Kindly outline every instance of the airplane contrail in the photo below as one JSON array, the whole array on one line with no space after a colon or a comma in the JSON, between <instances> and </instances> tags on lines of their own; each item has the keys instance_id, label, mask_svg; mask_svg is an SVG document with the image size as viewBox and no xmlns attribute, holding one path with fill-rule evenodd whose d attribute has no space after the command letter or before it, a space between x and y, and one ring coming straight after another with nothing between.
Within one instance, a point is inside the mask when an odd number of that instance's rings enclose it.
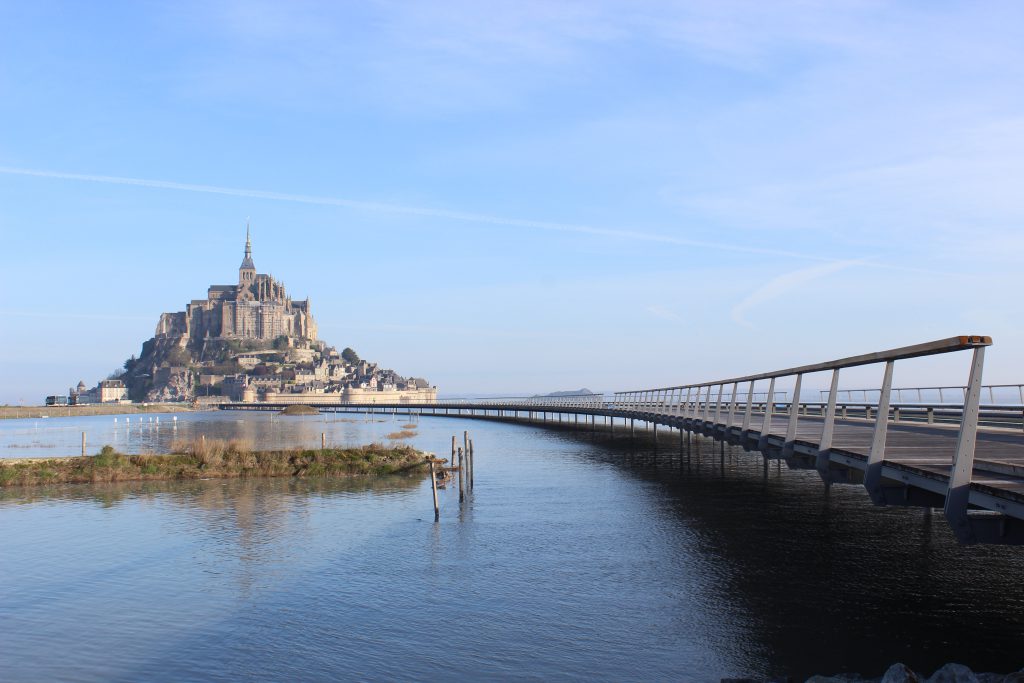
<instances>
[{"instance_id":1,"label":"airplane contrail","mask_svg":"<svg viewBox=\"0 0 1024 683\"><path fill-rule=\"evenodd\" d=\"M694 240L664 234L563 223L504 217L486 214L339 198L307 195L150 179L75 173L0 166L1 174L123 185L263 199L268 200L343 207L361 210L443 218L465 222L594 235L725 251L780 256L826 262L838 260L829 257L753 246Z\"/></svg>"}]
</instances>

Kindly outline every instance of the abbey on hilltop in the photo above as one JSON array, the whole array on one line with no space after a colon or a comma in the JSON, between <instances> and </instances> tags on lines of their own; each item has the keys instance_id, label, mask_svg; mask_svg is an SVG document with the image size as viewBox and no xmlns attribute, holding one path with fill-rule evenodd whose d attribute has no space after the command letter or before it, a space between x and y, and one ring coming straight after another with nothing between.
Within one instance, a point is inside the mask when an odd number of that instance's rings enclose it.
<instances>
[{"instance_id":1,"label":"abbey on hilltop","mask_svg":"<svg viewBox=\"0 0 1024 683\"><path fill-rule=\"evenodd\" d=\"M194 300L187 305L184 312L162 313L156 332L156 338L187 337L191 341L208 338L223 339L272 340L282 335L293 338L315 340L317 336L317 328L310 310L310 301L293 301L287 294L284 286L269 275L257 273L252 257L250 233L247 226L246 235L245 254L238 273L238 283L233 285L210 285L206 300Z\"/></svg>"},{"instance_id":2,"label":"abbey on hilltop","mask_svg":"<svg viewBox=\"0 0 1024 683\"><path fill-rule=\"evenodd\" d=\"M123 372L113 373L105 382L123 382L122 393L136 401L259 401L293 403L340 403L353 402L434 401L437 390L421 378L407 378L363 360L349 347L340 353L317 338L317 326L311 311L310 300L292 300L282 283L265 274L257 273L252 256L252 241L247 227L244 257L238 271L238 284L209 286L206 299L193 299L182 311L161 313L154 337L144 343L140 356L126 361ZM92 401L92 393L82 391L82 382L78 391L70 391L70 400Z\"/></svg>"}]
</instances>

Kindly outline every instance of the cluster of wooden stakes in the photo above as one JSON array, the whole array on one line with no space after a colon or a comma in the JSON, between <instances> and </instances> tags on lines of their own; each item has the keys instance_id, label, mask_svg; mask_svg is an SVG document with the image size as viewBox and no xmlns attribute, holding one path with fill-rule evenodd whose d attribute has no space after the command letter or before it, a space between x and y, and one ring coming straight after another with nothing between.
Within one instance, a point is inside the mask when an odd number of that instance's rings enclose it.
<instances>
[{"instance_id":1,"label":"cluster of wooden stakes","mask_svg":"<svg viewBox=\"0 0 1024 683\"><path fill-rule=\"evenodd\" d=\"M458 475L459 499L460 504L465 500L467 493L473 491L473 442L468 435L468 431L464 431L463 438L464 443L462 447L457 447L456 436L452 435L451 446L451 460L439 459L431 455L428 461L430 469L435 522L439 521L440 515L438 496L438 487L444 488L457 471Z\"/></svg>"}]
</instances>

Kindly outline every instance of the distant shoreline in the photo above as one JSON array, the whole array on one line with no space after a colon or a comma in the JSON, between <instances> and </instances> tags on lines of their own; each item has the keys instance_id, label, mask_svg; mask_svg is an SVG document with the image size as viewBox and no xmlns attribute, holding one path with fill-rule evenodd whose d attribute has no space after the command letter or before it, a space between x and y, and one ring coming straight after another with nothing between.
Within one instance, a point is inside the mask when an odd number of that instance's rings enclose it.
<instances>
[{"instance_id":1,"label":"distant shoreline","mask_svg":"<svg viewBox=\"0 0 1024 683\"><path fill-rule=\"evenodd\" d=\"M0 419L53 418L101 415L142 414L182 412L197 412L211 409L206 407L194 408L190 405L182 403L150 403L146 404L89 404L70 406L20 406L0 405Z\"/></svg>"}]
</instances>

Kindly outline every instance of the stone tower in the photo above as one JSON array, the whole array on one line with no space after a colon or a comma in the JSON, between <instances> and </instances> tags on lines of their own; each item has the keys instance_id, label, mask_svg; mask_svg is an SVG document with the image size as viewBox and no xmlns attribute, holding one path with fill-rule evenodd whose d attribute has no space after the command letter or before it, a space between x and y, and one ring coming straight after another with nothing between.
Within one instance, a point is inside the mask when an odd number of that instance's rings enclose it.
<instances>
[{"instance_id":1,"label":"stone tower","mask_svg":"<svg viewBox=\"0 0 1024 683\"><path fill-rule=\"evenodd\" d=\"M251 242L249 228L247 223L245 250L244 258L239 268L239 290L247 289L254 283L256 276L256 271L251 253Z\"/></svg>"}]
</instances>

